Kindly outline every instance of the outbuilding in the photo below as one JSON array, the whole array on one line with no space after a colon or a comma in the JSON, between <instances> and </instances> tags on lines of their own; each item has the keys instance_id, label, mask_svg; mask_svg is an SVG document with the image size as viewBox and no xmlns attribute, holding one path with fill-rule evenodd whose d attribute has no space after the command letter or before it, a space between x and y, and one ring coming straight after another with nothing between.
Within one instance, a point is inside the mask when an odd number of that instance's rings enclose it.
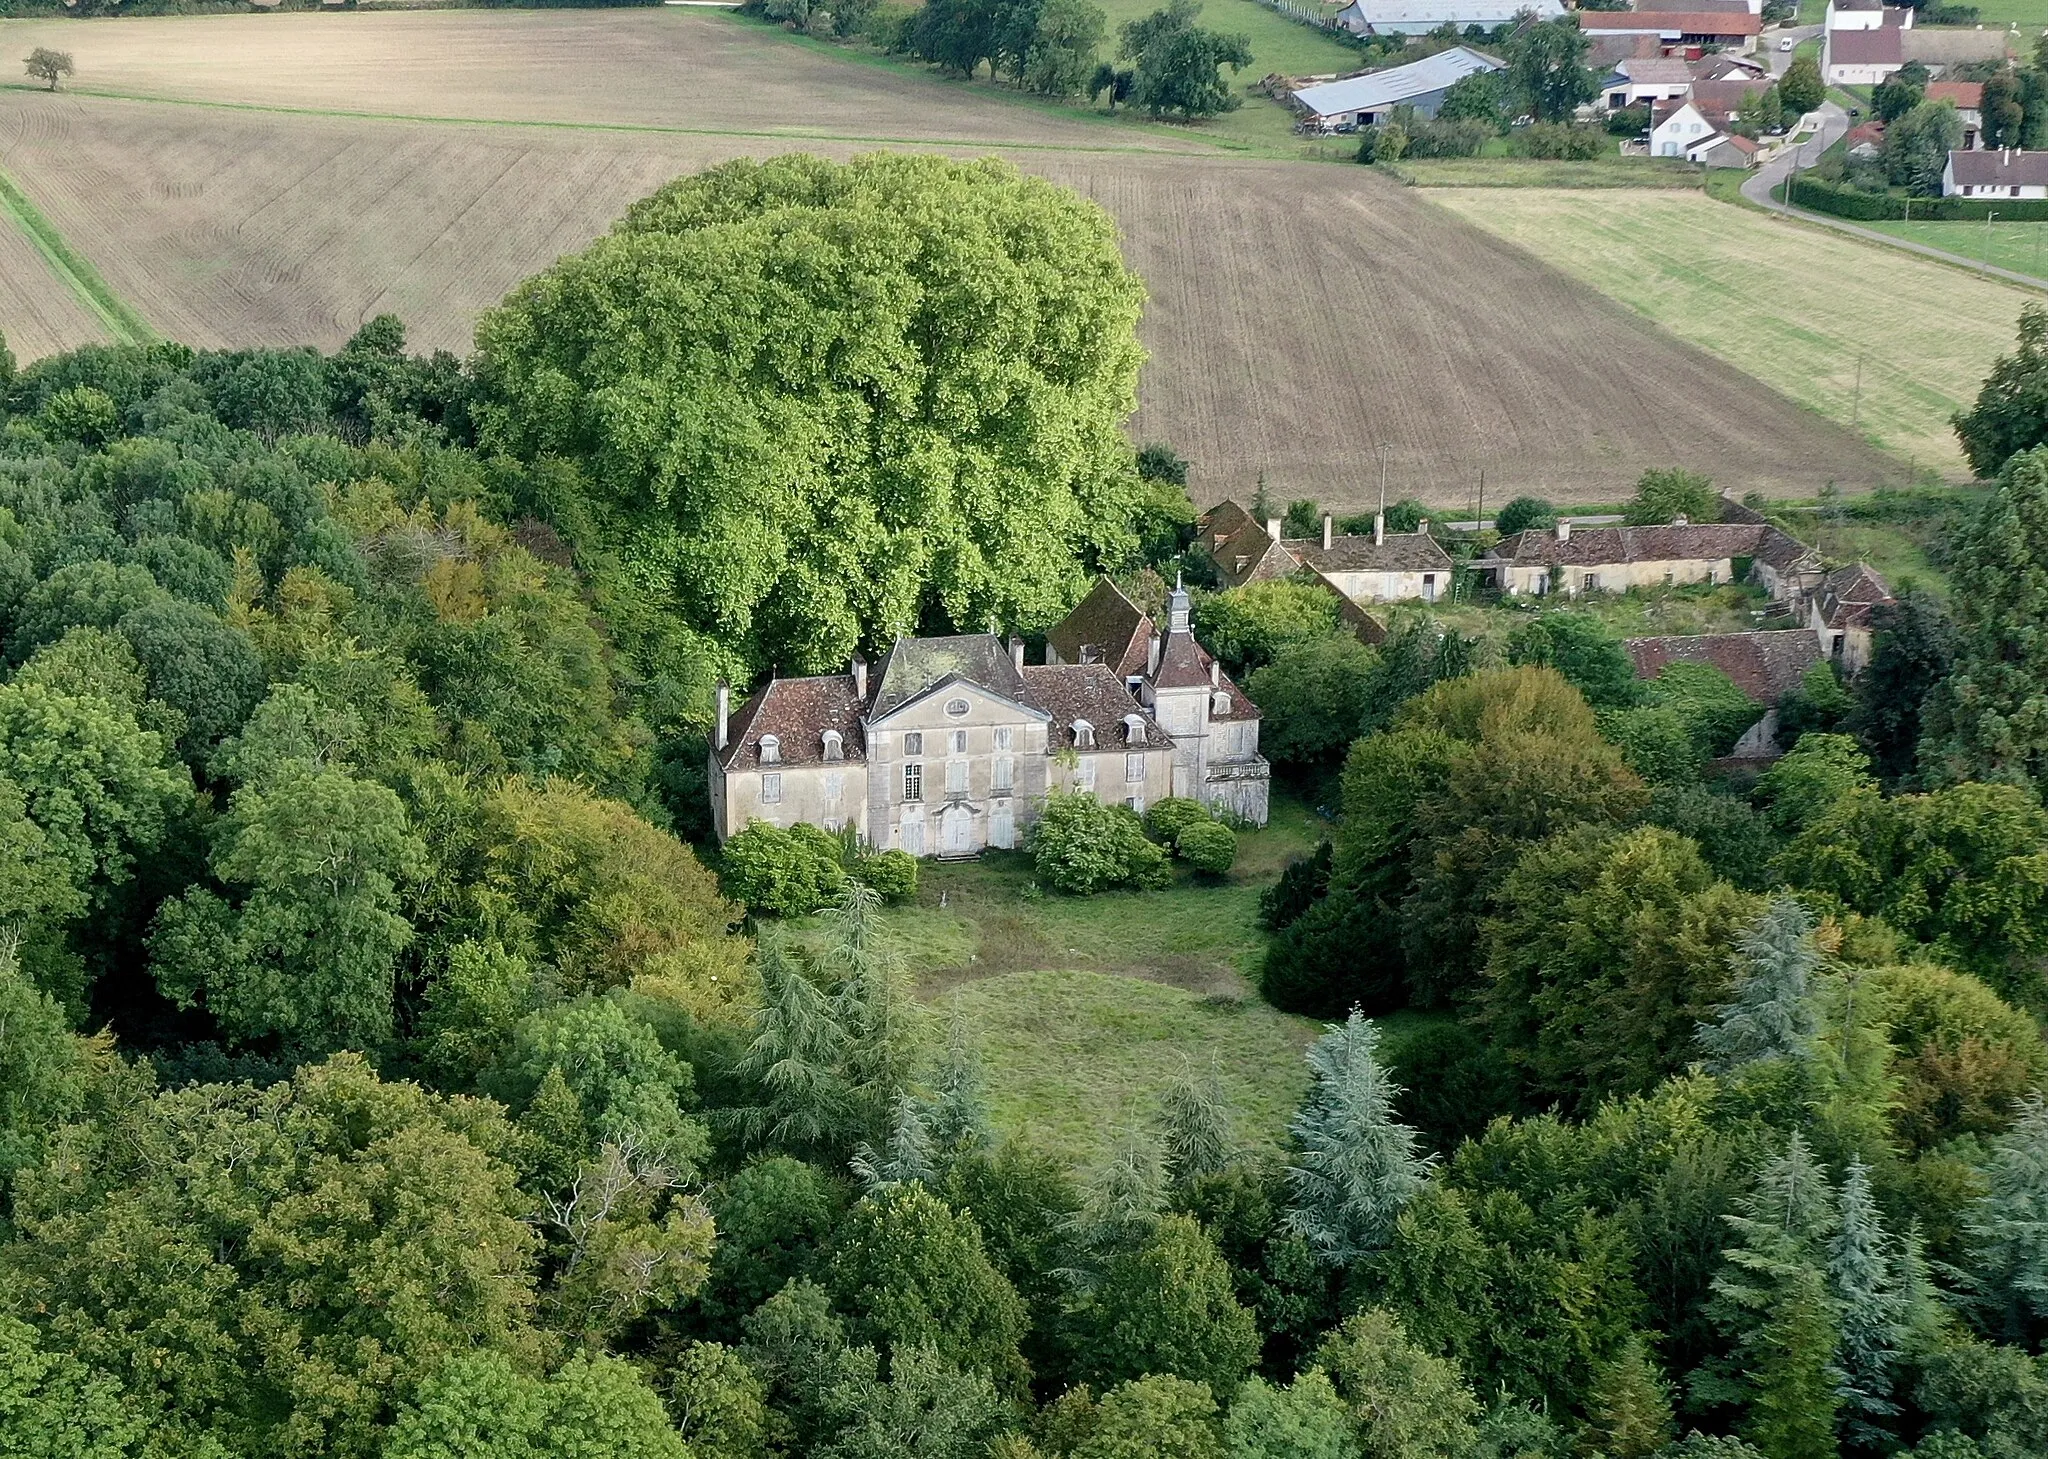
<instances>
[{"instance_id":1,"label":"outbuilding","mask_svg":"<svg viewBox=\"0 0 2048 1459\"><path fill-rule=\"evenodd\" d=\"M1474 25L1486 30L1519 24L1525 15L1539 22L1561 18L1565 12L1560 0L1354 0L1333 18L1336 24L1356 35L1427 35L1448 25L1461 33Z\"/></svg>"},{"instance_id":2,"label":"outbuilding","mask_svg":"<svg viewBox=\"0 0 2048 1459\"><path fill-rule=\"evenodd\" d=\"M1300 115L1302 130L1322 132L1346 132L1385 121L1397 107L1410 107L1424 117L1434 117L1450 87L1467 76L1504 70L1503 61L1468 47L1456 46L1415 62L1294 90L1289 102Z\"/></svg>"}]
</instances>

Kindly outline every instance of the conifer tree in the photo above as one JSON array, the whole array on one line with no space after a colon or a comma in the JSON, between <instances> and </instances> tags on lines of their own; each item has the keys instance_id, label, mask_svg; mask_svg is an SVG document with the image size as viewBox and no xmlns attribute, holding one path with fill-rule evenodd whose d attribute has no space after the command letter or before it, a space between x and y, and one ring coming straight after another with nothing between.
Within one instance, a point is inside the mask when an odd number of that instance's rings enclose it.
<instances>
[{"instance_id":1,"label":"conifer tree","mask_svg":"<svg viewBox=\"0 0 2048 1459\"><path fill-rule=\"evenodd\" d=\"M867 886L850 879L829 918L833 937L821 960L823 970L837 980L832 997L832 1012L845 1034L843 1077L863 1124L872 1130L890 1119L899 1092L908 1083L920 1042L922 1016L900 961L889 944L881 918L881 897Z\"/></svg>"},{"instance_id":2,"label":"conifer tree","mask_svg":"<svg viewBox=\"0 0 2048 1459\"><path fill-rule=\"evenodd\" d=\"M1421 1189L1433 1158L1417 1155L1418 1131L1395 1120L1394 1105L1402 1091L1376 1057L1378 1033L1373 1023L1355 1008L1344 1025L1331 1027L1311 1048L1307 1057L1314 1072L1314 1088L1290 1127L1299 1151L1288 1173L1294 1199L1286 1216L1288 1229L1308 1242L1326 1264L1343 1267L1386 1243L1402 1208Z\"/></svg>"},{"instance_id":3,"label":"conifer tree","mask_svg":"<svg viewBox=\"0 0 2048 1459\"><path fill-rule=\"evenodd\" d=\"M1738 1242L1724 1251L1725 1269L1713 1280L1716 1319L1733 1342L1732 1362L1696 1378L1697 1397L1742 1402L1749 1408L1743 1434L1770 1459L1835 1459L1835 1417L1839 1403L1832 1374L1839 1339L1838 1310L1827 1288L1825 1268L1838 1214L1825 1170L1815 1161L1802 1136L1792 1134L1785 1155L1768 1162L1739 1214L1725 1217Z\"/></svg>"},{"instance_id":4,"label":"conifer tree","mask_svg":"<svg viewBox=\"0 0 2048 1459\"><path fill-rule=\"evenodd\" d=\"M1165 1092L1161 1117L1161 1146L1165 1167L1172 1180L1183 1185L1195 1179L1225 1170L1233 1158L1235 1143L1230 1106L1213 1066L1206 1076L1199 1076L1186 1067Z\"/></svg>"},{"instance_id":5,"label":"conifer tree","mask_svg":"<svg viewBox=\"0 0 2048 1459\"><path fill-rule=\"evenodd\" d=\"M1117 1139L1105 1161L1091 1173L1081 1207L1066 1225L1077 1246L1078 1263L1061 1274L1085 1290L1116 1255L1137 1249L1153 1236L1166 1203L1166 1178L1158 1142L1143 1131L1127 1131Z\"/></svg>"},{"instance_id":6,"label":"conifer tree","mask_svg":"<svg viewBox=\"0 0 2048 1459\"><path fill-rule=\"evenodd\" d=\"M1597 1369L1586 1402L1586 1422L1581 1438L1581 1450L1611 1459L1649 1459L1672 1441L1673 1412L1670 1393L1640 1333L1631 1334L1615 1357Z\"/></svg>"},{"instance_id":7,"label":"conifer tree","mask_svg":"<svg viewBox=\"0 0 2048 1459\"><path fill-rule=\"evenodd\" d=\"M909 1183L930 1184L938 1173L934 1155L934 1142L927 1126L925 1111L916 1097L907 1091L898 1096L885 1151L878 1154L865 1140L858 1145L850 1166L870 1192L884 1185Z\"/></svg>"},{"instance_id":8,"label":"conifer tree","mask_svg":"<svg viewBox=\"0 0 2048 1459\"><path fill-rule=\"evenodd\" d=\"M748 1143L771 1143L799 1149L829 1147L850 1137L857 1119L857 1103L841 1072L850 1038L831 999L805 973L784 933L764 931L757 944L756 961L762 991L751 1043L736 1064L736 1073L759 1088L763 1102L730 1111L725 1118Z\"/></svg>"},{"instance_id":9,"label":"conifer tree","mask_svg":"<svg viewBox=\"0 0 2048 1459\"><path fill-rule=\"evenodd\" d=\"M1976 1250L1978 1283L1991 1310L1993 1327L2009 1338L2025 1338L2048 1322L2048 1103L2037 1091L2022 1102L2014 1126L1996 1140L1986 1172L1989 1187L1967 1219Z\"/></svg>"},{"instance_id":10,"label":"conifer tree","mask_svg":"<svg viewBox=\"0 0 2048 1459\"><path fill-rule=\"evenodd\" d=\"M926 1106L926 1123L934 1149L945 1156L983 1147L990 1142L988 1107L979 1052L972 1040L964 1015L955 1007L943 1061L931 1081L932 1095Z\"/></svg>"},{"instance_id":11,"label":"conifer tree","mask_svg":"<svg viewBox=\"0 0 2048 1459\"><path fill-rule=\"evenodd\" d=\"M1741 978L1734 1000L1718 1009L1713 1022L1700 1025L1698 1039L1718 1072L1731 1072L1752 1064L1782 1060L1804 1062L1812 1058L1819 1020L1813 984L1822 960L1813 939L1811 915L1794 899L1780 896L1739 940L1733 963Z\"/></svg>"},{"instance_id":12,"label":"conifer tree","mask_svg":"<svg viewBox=\"0 0 2048 1459\"><path fill-rule=\"evenodd\" d=\"M1868 1167L1856 1160L1846 1168L1838 1200L1838 1224L1829 1249L1828 1286L1840 1310L1841 1334L1832 1379L1841 1407L1844 1439L1858 1448L1878 1447L1886 1437L1883 1425L1899 1411L1892 1399L1892 1371L1904 1356L1906 1297L1901 1285L1903 1251L1885 1229L1871 1191Z\"/></svg>"}]
</instances>

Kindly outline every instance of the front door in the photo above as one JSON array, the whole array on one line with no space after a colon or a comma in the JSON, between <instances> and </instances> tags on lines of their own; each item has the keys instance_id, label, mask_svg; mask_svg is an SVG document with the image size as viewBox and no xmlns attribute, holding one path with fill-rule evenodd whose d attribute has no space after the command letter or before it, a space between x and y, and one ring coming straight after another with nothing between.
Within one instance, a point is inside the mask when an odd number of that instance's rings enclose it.
<instances>
[{"instance_id":1,"label":"front door","mask_svg":"<svg viewBox=\"0 0 2048 1459\"><path fill-rule=\"evenodd\" d=\"M991 807L988 834L989 845L999 849L1011 849L1014 844L1014 825L1011 804L1007 801L998 801Z\"/></svg>"},{"instance_id":2,"label":"front door","mask_svg":"<svg viewBox=\"0 0 2048 1459\"><path fill-rule=\"evenodd\" d=\"M947 808L941 815L941 854L952 855L965 855L971 851L971 815L964 806L955 805Z\"/></svg>"},{"instance_id":3,"label":"front door","mask_svg":"<svg viewBox=\"0 0 2048 1459\"><path fill-rule=\"evenodd\" d=\"M922 856L924 852L924 826L921 808L908 808L903 811L900 826L901 849L913 856Z\"/></svg>"}]
</instances>

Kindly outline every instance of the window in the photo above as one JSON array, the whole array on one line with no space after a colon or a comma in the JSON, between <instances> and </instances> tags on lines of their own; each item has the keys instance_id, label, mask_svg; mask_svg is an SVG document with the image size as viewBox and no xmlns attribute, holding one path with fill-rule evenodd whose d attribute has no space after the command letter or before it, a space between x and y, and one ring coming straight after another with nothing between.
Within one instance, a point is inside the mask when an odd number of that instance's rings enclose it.
<instances>
[{"instance_id":1,"label":"window","mask_svg":"<svg viewBox=\"0 0 2048 1459\"><path fill-rule=\"evenodd\" d=\"M1585 573L1582 579L1582 590L1588 592L1596 591L1598 586L1598 578L1596 573Z\"/></svg>"},{"instance_id":2,"label":"window","mask_svg":"<svg viewBox=\"0 0 2048 1459\"><path fill-rule=\"evenodd\" d=\"M944 711L948 717L956 719L963 718L969 714L971 710L970 702L963 698L955 698L946 703Z\"/></svg>"},{"instance_id":3,"label":"window","mask_svg":"<svg viewBox=\"0 0 2048 1459\"><path fill-rule=\"evenodd\" d=\"M923 751L923 736L921 732L906 732L903 736L903 753L906 757L921 755Z\"/></svg>"},{"instance_id":4,"label":"window","mask_svg":"<svg viewBox=\"0 0 2048 1459\"><path fill-rule=\"evenodd\" d=\"M762 764L779 764L779 738L774 735L762 735L758 742L759 759Z\"/></svg>"},{"instance_id":5,"label":"window","mask_svg":"<svg viewBox=\"0 0 2048 1459\"><path fill-rule=\"evenodd\" d=\"M1211 711L1213 715L1220 716L1229 715L1232 711L1232 698L1228 691L1222 690L1216 690L1212 695Z\"/></svg>"},{"instance_id":6,"label":"window","mask_svg":"<svg viewBox=\"0 0 2048 1459\"><path fill-rule=\"evenodd\" d=\"M1094 749L1094 728L1087 720L1075 720L1072 726L1076 749Z\"/></svg>"},{"instance_id":7,"label":"window","mask_svg":"<svg viewBox=\"0 0 2048 1459\"><path fill-rule=\"evenodd\" d=\"M2016 198L2021 197L2021 188L2018 186L2012 186L2010 189L2010 196Z\"/></svg>"},{"instance_id":8,"label":"window","mask_svg":"<svg viewBox=\"0 0 2048 1459\"><path fill-rule=\"evenodd\" d=\"M946 788L949 793L965 793L968 788L968 762L964 760L949 760L946 766Z\"/></svg>"},{"instance_id":9,"label":"window","mask_svg":"<svg viewBox=\"0 0 2048 1459\"><path fill-rule=\"evenodd\" d=\"M1145 678L1141 675L1128 675L1125 681L1127 690L1135 699L1140 697Z\"/></svg>"},{"instance_id":10,"label":"window","mask_svg":"<svg viewBox=\"0 0 2048 1459\"><path fill-rule=\"evenodd\" d=\"M949 731L949 741L948 750L950 754L963 755L968 751L968 732L964 729Z\"/></svg>"},{"instance_id":11,"label":"window","mask_svg":"<svg viewBox=\"0 0 2048 1459\"><path fill-rule=\"evenodd\" d=\"M923 797L922 764L908 764L903 767L903 801L908 802L920 802Z\"/></svg>"},{"instance_id":12,"label":"window","mask_svg":"<svg viewBox=\"0 0 2048 1459\"><path fill-rule=\"evenodd\" d=\"M763 773L760 788L760 801L764 804L780 804L782 788L780 772Z\"/></svg>"},{"instance_id":13,"label":"window","mask_svg":"<svg viewBox=\"0 0 2048 1459\"><path fill-rule=\"evenodd\" d=\"M843 773L834 772L826 774L824 778L824 797L831 802L836 802L842 798L844 778Z\"/></svg>"},{"instance_id":14,"label":"window","mask_svg":"<svg viewBox=\"0 0 2048 1459\"><path fill-rule=\"evenodd\" d=\"M1144 744L1147 738L1144 721L1141 716L1133 714L1124 717L1123 722L1126 744Z\"/></svg>"},{"instance_id":15,"label":"window","mask_svg":"<svg viewBox=\"0 0 2048 1459\"><path fill-rule=\"evenodd\" d=\"M1139 794L1125 798L1124 805L1134 813L1142 815L1145 808L1144 798Z\"/></svg>"},{"instance_id":16,"label":"window","mask_svg":"<svg viewBox=\"0 0 2048 1459\"><path fill-rule=\"evenodd\" d=\"M1076 773L1076 787L1092 794L1096 783L1096 761L1092 758L1087 758L1080 761Z\"/></svg>"},{"instance_id":17,"label":"window","mask_svg":"<svg viewBox=\"0 0 2048 1459\"><path fill-rule=\"evenodd\" d=\"M998 757L993 761L992 789L999 792L1010 791L1013 786L1013 761L1007 757Z\"/></svg>"},{"instance_id":18,"label":"window","mask_svg":"<svg viewBox=\"0 0 2048 1459\"><path fill-rule=\"evenodd\" d=\"M1145 755L1141 752L1126 753L1125 760L1124 780L1128 784L1140 784L1144 782L1146 775Z\"/></svg>"},{"instance_id":19,"label":"window","mask_svg":"<svg viewBox=\"0 0 2048 1459\"><path fill-rule=\"evenodd\" d=\"M843 761L843 743L841 734L837 731L826 731L822 738L823 747L822 751L823 759L827 761Z\"/></svg>"},{"instance_id":20,"label":"window","mask_svg":"<svg viewBox=\"0 0 2048 1459\"><path fill-rule=\"evenodd\" d=\"M823 822L823 829L830 834L837 834L843 825L838 817L826 817Z\"/></svg>"},{"instance_id":21,"label":"window","mask_svg":"<svg viewBox=\"0 0 2048 1459\"><path fill-rule=\"evenodd\" d=\"M1436 574L1423 574L1423 596L1425 601L1433 602L1436 596Z\"/></svg>"},{"instance_id":22,"label":"window","mask_svg":"<svg viewBox=\"0 0 2048 1459\"><path fill-rule=\"evenodd\" d=\"M997 751L1009 751L1012 747L1012 728L1008 726L1002 726L994 729L993 733L994 747Z\"/></svg>"}]
</instances>

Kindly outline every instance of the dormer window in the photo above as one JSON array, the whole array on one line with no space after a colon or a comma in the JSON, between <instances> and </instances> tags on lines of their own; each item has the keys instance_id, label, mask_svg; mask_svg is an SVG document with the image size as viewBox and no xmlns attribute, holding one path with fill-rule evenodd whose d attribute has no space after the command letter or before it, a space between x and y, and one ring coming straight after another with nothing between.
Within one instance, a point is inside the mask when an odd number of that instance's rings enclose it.
<instances>
[{"instance_id":1,"label":"dormer window","mask_svg":"<svg viewBox=\"0 0 2048 1459\"><path fill-rule=\"evenodd\" d=\"M971 710L970 702L963 698L957 698L948 701L943 710L948 717L956 719L967 717Z\"/></svg>"},{"instance_id":2,"label":"dormer window","mask_svg":"<svg viewBox=\"0 0 2048 1459\"><path fill-rule=\"evenodd\" d=\"M759 738L758 747L759 759L762 764L780 764L780 755L779 738L774 735L764 735Z\"/></svg>"},{"instance_id":3,"label":"dormer window","mask_svg":"<svg viewBox=\"0 0 2048 1459\"><path fill-rule=\"evenodd\" d=\"M1076 749L1094 749L1094 727L1087 720L1075 720L1072 725Z\"/></svg>"},{"instance_id":4,"label":"dormer window","mask_svg":"<svg viewBox=\"0 0 2048 1459\"><path fill-rule=\"evenodd\" d=\"M1212 714L1216 716L1228 716L1232 711L1232 699L1230 693L1225 690L1217 690L1212 695Z\"/></svg>"},{"instance_id":5,"label":"dormer window","mask_svg":"<svg viewBox=\"0 0 2048 1459\"><path fill-rule=\"evenodd\" d=\"M1143 718L1135 714L1124 716L1123 722L1127 744L1138 745L1144 743L1147 737Z\"/></svg>"},{"instance_id":6,"label":"dormer window","mask_svg":"<svg viewBox=\"0 0 2048 1459\"><path fill-rule=\"evenodd\" d=\"M825 761L843 761L843 742L841 732L828 730L822 735L822 756Z\"/></svg>"}]
</instances>

